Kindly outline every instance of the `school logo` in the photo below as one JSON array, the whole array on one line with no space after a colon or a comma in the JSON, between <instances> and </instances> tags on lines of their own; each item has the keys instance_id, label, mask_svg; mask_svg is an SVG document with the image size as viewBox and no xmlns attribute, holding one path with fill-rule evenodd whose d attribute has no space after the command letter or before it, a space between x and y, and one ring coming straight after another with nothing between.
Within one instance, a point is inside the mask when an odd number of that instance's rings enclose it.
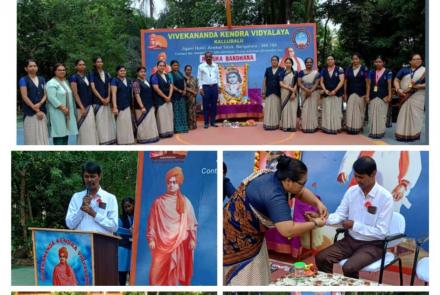
<instances>
[{"instance_id":1,"label":"school logo","mask_svg":"<svg viewBox=\"0 0 440 295\"><path fill-rule=\"evenodd\" d=\"M309 47L311 42L311 38L310 33L303 29L302 29L295 31L293 34L293 43L295 47L301 49L305 49Z\"/></svg>"}]
</instances>

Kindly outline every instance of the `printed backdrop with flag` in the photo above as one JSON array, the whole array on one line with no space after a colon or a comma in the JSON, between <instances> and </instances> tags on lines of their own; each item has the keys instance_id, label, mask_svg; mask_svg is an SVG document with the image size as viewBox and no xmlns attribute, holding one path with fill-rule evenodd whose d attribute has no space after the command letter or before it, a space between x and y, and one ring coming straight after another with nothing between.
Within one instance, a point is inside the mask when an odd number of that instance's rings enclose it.
<instances>
[{"instance_id":1,"label":"printed backdrop with flag","mask_svg":"<svg viewBox=\"0 0 440 295\"><path fill-rule=\"evenodd\" d=\"M185 65L191 65L193 69L193 75L196 76L198 65L204 61L204 54L208 51L212 52L214 56L213 60L221 66L223 75L221 84L224 88L221 94L221 104L240 104L244 105L252 104L257 106L248 107L247 113L261 112L261 89L265 68L271 66L271 57L275 55L280 57L280 65L284 67L284 60L290 56L294 61L295 70L305 69L304 61L308 56L316 60L317 55L316 32L316 23L305 23L303 24L248 26L205 28L186 28L141 30L142 63L147 67L148 74L156 71L156 64L158 60L164 59L168 63L173 60L177 60L180 64L182 72ZM225 86L227 70L234 71L240 75L238 80ZM218 113L229 112L225 109L220 108Z\"/></svg>"}]
</instances>

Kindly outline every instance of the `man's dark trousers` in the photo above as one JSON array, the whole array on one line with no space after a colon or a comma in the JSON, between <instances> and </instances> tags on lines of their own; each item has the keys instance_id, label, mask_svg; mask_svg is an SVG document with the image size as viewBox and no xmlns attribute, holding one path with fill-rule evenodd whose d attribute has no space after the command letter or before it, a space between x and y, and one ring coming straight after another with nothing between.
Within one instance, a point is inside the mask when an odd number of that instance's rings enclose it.
<instances>
[{"instance_id":1,"label":"man's dark trousers","mask_svg":"<svg viewBox=\"0 0 440 295\"><path fill-rule=\"evenodd\" d=\"M217 83L212 85L203 85L204 96L203 97L203 105L204 121L205 125L212 124L210 125L215 125L216 121L217 110L218 92L218 87Z\"/></svg>"}]
</instances>

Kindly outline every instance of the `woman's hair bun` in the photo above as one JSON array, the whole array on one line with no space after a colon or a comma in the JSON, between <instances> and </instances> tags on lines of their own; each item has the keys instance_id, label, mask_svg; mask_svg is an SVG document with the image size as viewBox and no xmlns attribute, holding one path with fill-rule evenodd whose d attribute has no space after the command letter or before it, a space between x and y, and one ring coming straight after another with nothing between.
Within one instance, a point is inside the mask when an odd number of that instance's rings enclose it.
<instances>
[{"instance_id":1,"label":"woman's hair bun","mask_svg":"<svg viewBox=\"0 0 440 295\"><path fill-rule=\"evenodd\" d=\"M283 155L282 155L278 157L277 162L278 162L277 166L277 170L284 170L288 168L291 160L291 158L287 156Z\"/></svg>"}]
</instances>

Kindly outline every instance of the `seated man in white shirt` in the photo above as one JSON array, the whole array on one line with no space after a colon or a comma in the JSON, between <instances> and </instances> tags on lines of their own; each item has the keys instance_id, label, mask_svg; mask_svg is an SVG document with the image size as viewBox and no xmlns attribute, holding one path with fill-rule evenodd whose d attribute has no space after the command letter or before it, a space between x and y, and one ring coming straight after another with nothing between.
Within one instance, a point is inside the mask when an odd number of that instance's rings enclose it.
<instances>
[{"instance_id":1,"label":"seated man in white shirt","mask_svg":"<svg viewBox=\"0 0 440 295\"><path fill-rule=\"evenodd\" d=\"M98 232L106 234L111 234L117 231L118 227L118 206L116 198L114 195L107 192L100 187L101 169L99 165L88 161L82 168L82 176L86 189L73 195L69 204L68 211L66 217L66 224L69 229L77 230Z\"/></svg>"},{"instance_id":2,"label":"seated man in white shirt","mask_svg":"<svg viewBox=\"0 0 440 295\"><path fill-rule=\"evenodd\" d=\"M333 270L333 264L345 259L349 259L343 266L343 272L346 277L359 278L359 271L366 266L380 259L383 253L383 241L389 232L389 228L393 213L393 199L391 193L381 186L376 181L376 162L370 157L361 157L355 161L353 165L354 175L358 184L349 188L345 194L339 206L334 213L330 214L327 221L327 225L332 225L341 224L347 231L344 238L338 241L331 246L323 250L316 255L316 263L319 270L330 274Z\"/></svg>"}]
</instances>

